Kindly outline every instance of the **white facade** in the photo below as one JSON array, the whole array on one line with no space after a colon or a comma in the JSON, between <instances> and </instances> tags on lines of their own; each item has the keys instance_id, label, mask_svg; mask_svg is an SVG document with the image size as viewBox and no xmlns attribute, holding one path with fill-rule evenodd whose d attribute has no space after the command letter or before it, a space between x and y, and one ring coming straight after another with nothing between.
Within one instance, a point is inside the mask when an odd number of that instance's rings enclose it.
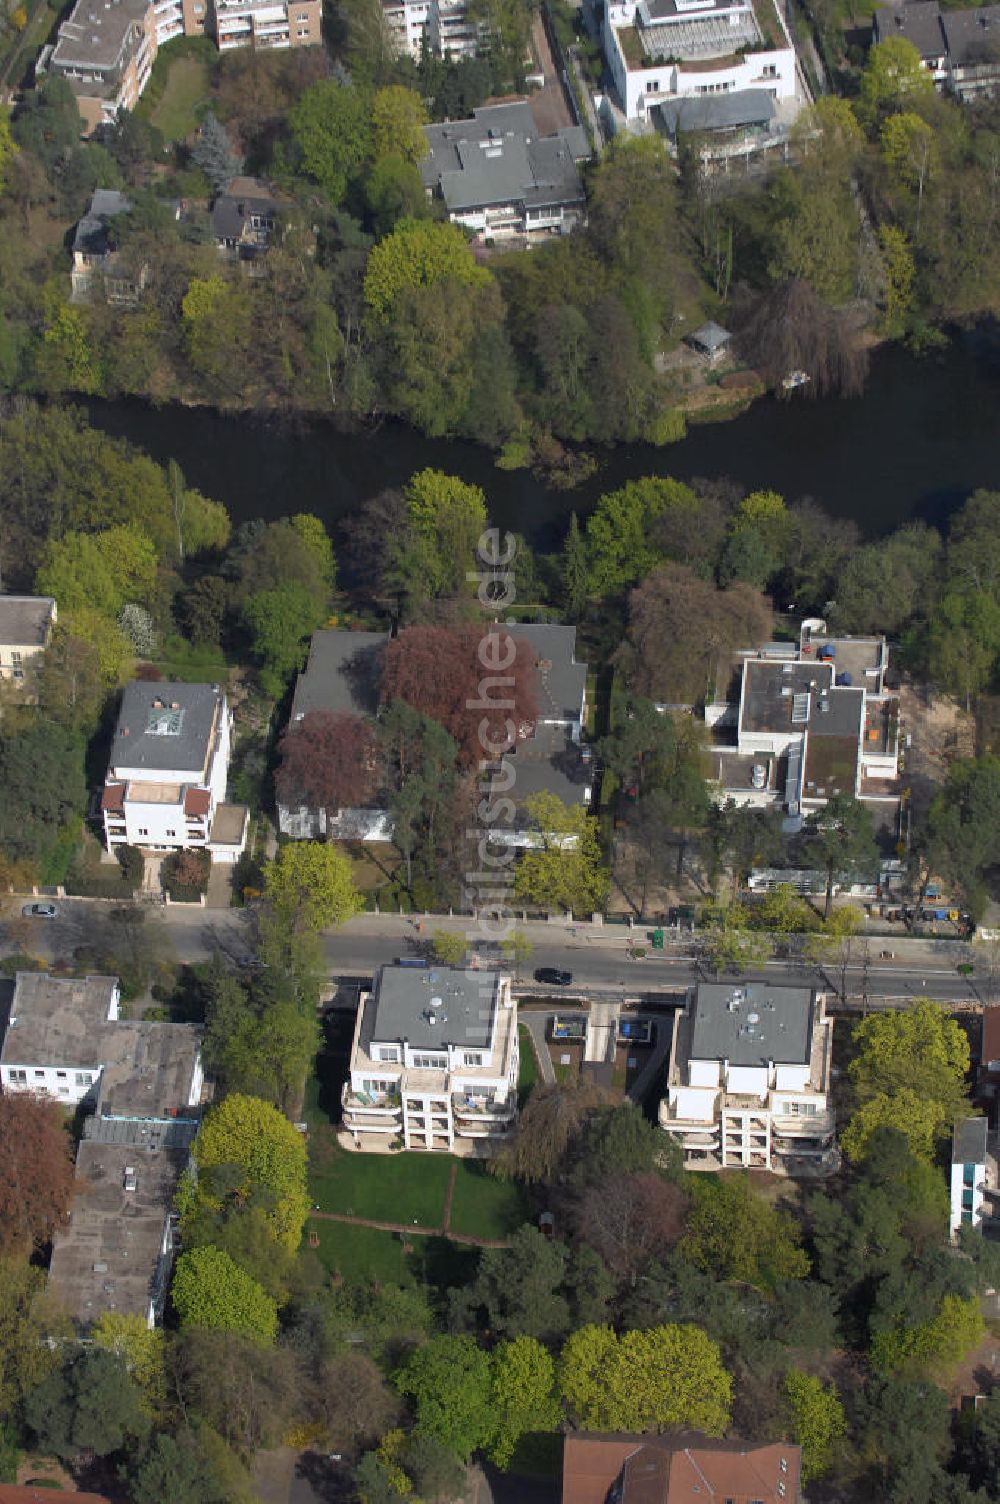
<instances>
[{"instance_id":1,"label":"white facade","mask_svg":"<svg viewBox=\"0 0 1000 1504\"><path fill-rule=\"evenodd\" d=\"M962 1227L981 1228L986 1210L985 1194L987 1187L987 1120L983 1117L960 1120L954 1128L950 1184L950 1230L955 1238Z\"/></svg>"},{"instance_id":2,"label":"white facade","mask_svg":"<svg viewBox=\"0 0 1000 1504\"><path fill-rule=\"evenodd\" d=\"M750 0L673 0L669 7L652 0L610 0L603 27L604 54L627 122L647 123L652 107L665 101L755 89L765 91L776 101L795 98L796 92L795 52L776 5L770 8L785 45L767 49Z\"/></svg>"},{"instance_id":3,"label":"white facade","mask_svg":"<svg viewBox=\"0 0 1000 1504\"><path fill-rule=\"evenodd\" d=\"M424 37L428 35L429 22L432 0L385 0L384 13L387 26L392 37L397 55L412 57L415 61L420 59Z\"/></svg>"},{"instance_id":4,"label":"white facade","mask_svg":"<svg viewBox=\"0 0 1000 1504\"><path fill-rule=\"evenodd\" d=\"M516 1118L519 1061L516 1002L511 993L509 978L487 972L474 973L439 967L428 970L383 967L373 992L362 996L353 1040L349 1081L345 1083L342 1096L344 1128L358 1148L385 1149L391 1146L440 1152L490 1153L510 1131ZM411 1022L387 1029L379 1020L381 995L390 982L396 989L407 988L412 998ZM473 1042L458 1040L459 998L477 993L488 1000L482 1014L490 1020ZM417 1034L422 1042L410 1043L409 1034ZM401 1016L397 1007L393 1015L396 1026ZM433 1043L434 1032L440 1033L440 1044Z\"/></svg>"},{"instance_id":5,"label":"white facade","mask_svg":"<svg viewBox=\"0 0 1000 1504\"><path fill-rule=\"evenodd\" d=\"M825 1014L823 995L757 983L727 988L703 985L692 989L685 1011L676 1013L665 1099L660 1102L659 1126L681 1144L689 1170L760 1169L788 1175L833 1173L839 1161L834 1143L835 1119L828 1101L833 1029ZM728 990L729 996L720 1004L732 1021L732 1039L726 1045L716 1023L714 1031L720 1048L759 1057L755 1063L736 1063L727 1055L698 1055L699 1005L703 1011ZM780 1059L786 1038L802 1059ZM759 1050L752 1046L755 1031L761 1032Z\"/></svg>"}]
</instances>

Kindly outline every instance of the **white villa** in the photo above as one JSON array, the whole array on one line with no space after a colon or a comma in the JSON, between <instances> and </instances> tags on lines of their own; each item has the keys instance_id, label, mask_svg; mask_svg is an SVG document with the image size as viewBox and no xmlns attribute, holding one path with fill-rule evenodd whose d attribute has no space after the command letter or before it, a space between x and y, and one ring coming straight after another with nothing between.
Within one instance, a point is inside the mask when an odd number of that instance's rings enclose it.
<instances>
[{"instance_id":1,"label":"white villa","mask_svg":"<svg viewBox=\"0 0 1000 1504\"><path fill-rule=\"evenodd\" d=\"M626 122L657 125L654 112L681 99L698 99L756 91L774 102L796 98L796 60L793 46L775 0L684 0L606 0L602 26L604 52Z\"/></svg>"},{"instance_id":2,"label":"white villa","mask_svg":"<svg viewBox=\"0 0 1000 1504\"><path fill-rule=\"evenodd\" d=\"M219 685L134 681L125 687L101 804L108 850L125 844L160 852L188 849L208 849L214 861L232 865L246 844L248 821L247 806L225 804L233 717Z\"/></svg>"},{"instance_id":3,"label":"white villa","mask_svg":"<svg viewBox=\"0 0 1000 1504\"><path fill-rule=\"evenodd\" d=\"M951 1161L950 1188L950 1232L956 1239L962 1226L980 1229L988 1210L985 1193L988 1187L987 1172L987 1120L984 1116L959 1119L954 1128Z\"/></svg>"},{"instance_id":4,"label":"white villa","mask_svg":"<svg viewBox=\"0 0 1000 1504\"><path fill-rule=\"evenodd\" d=\"M682 1145L686 1169L715 1171L727 1168L760 1169L790 1175L822 1175L834 1172L840 1160L834 1143L835 1121L828 1099L832 1051L832 1023L826 1018L823 994L803 988L774 986L766 982L698 984L690 990L685 1009L675 1015L666 1094L659 1107L659 1125Z\"/></svg>"},{"instance_id":5,"label":"white villa","mask_svg":"<svg viewBox=\"0 0 1000 1504\"><path fill-rule=\"evenodd\" d=\"M492 1153L513 1127L517 1111L518 1051L517 1008L508 977L492 972L450 967L382 966L372 992L361 997L351 1052L350 1077L342 1089L343 1139L359 1149L379 1152L398 1147L484 1157Z\"/></svg>"}]
</instances>

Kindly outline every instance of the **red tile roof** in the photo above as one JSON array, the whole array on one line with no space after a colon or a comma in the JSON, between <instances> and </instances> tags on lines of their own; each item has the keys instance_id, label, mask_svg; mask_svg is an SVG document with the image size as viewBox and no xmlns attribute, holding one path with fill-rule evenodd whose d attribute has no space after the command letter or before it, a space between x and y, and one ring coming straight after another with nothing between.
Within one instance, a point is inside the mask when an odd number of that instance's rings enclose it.
<instances>
[{"instance_id":1,"label":"red tile roof","mask_svg":"<svg viewBox=\"0 0 1000 1504\"><path fill-rule=\"evenodd\" d=\"M101 809L107 811L122 812L124 807L125 784L108 784L103 791L101 802Z\"/></svg>"},{"instance_id":2,"label":"red tile roof","mask_svg":"<svg viewBox=\"0 0 1000 1504\"><path fill-rule=\"evenodd\" d=\"M0 1483L0 1504L58 1504L58 1501L73 1501L73 1504L111 1504L107 1497L90 1493L78 1492L68 1492L60 1489L40 1488L28 1486L17 1486Z\"/></svg>"},{"instance_id":3,"label":"red tile roof","mask_svg":"<svg viewBox=\"0 0 1000 1504\"><path fill-rule=\"evenodd\" d=\"M624 1471L622 1504L705 1504L728 1500L763 1500L770 1504L793 1504L799 1495L800 1449L791 1443L756 1444L737 1441L715 1441L695 1433L661 1436L591 1435L575 1433L567 1437L564 1449L562 1504L604 1504L610 1488Z\"/></svg>"},{"instance_id":4,"label":"red tile roof","mask_svg":"<svg viewBox=\"0 0 1000 1504\"><path fill-rule=\"evenodd\" d=\"M208 814L211 803L211 795L207 789L193 787L186 790L184 800L185 815L196 816L204 816Z\"/></svg>"}]
</instances>

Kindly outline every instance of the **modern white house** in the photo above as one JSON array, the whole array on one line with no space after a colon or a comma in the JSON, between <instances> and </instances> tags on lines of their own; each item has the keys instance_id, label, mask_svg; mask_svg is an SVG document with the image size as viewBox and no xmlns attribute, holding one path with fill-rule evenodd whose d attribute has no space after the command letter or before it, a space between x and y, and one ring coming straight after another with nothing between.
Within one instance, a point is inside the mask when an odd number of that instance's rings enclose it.
<instances>
[{"instance_id":1,"label":"modern white house","mask_svg":"<svg viewBox=\"0 0 1000 1504\"><path fill-rule=\"evenodd\" d=\"M32 672L39 667L57 619L57 603L52 597L0 594L0 678L11 683L28 696L31 691Z\"/></svg>"},{"instance_id":2,"label":"modern white house","mask_svg":"<svg viewBox=\"0 0 1000 1504\"><path fill-rule=\"evenodd\" d=\"M824 994L806 988L774 986L766 982L700 983L690 989L685 1008L675 1015L666 1093L659 1110L659 1126L681 1144L686 1169L716 1171L728 1168L759 1169L787 1175L821 1176L835 1172L840 1160L835 1144L835 1119L828 1098L832 1057L832 1023L826 1018Z\"/></svg>"},{"instance_id":3,"label":"modern white house","mask_svg":"<svg viewBox=\"0 0 1000 1504\"><path fill-rule=\"evenodd\" d=\"M380 968L373 990L361 997L351 1052L350 1076L342 1091L343 1140L361 1150L384 1152L395 1147L484 1157L492 1154L513 1128L517 1112L518 1050L517 1007L508 977L486 970L395 965Z\"/></svg>"},{"instance_id":4,"label":"modern white house","mask_svg":"<svg viewBox=\"0 0 1000 1504\"><path fill-rule=\"evenodd\" d=\"M55 1297L84 1329L108 1309L141 1316L151 1328L162 1314L174 1244L173 1199L200 1117L204 1083L198 1030L192 1025L121 1019L119 982L116 977L55 978L44 973L18 973L0 1057L0 1086L4 1092L24 1092L53 1098L68 1108L90 1109L76 1161L76 1185L70 1217L54 1234L48 1284Z\"/></svg>"},{"instance_id":5,"label":"modern white house","mask_svg":"<svg viewBox=\"0 0 1000 1504\"><path fill-rule=\"evenodd\" d=\"M209 851L214 862L234 864L245 847L249 814L246 806L225 803L233 719L225 695L218 685L134 681L125 687L101 804L108 850L127 844L160 853L192 848Z\"/></svg>"},{"instance_id":6,"label":"modern white house","mask_svg":"<svg viewBox=\"0 0 1000 1504\"><path fill-rule=\"evenodd\" d=\"M829 636L822 621L812 618L802 623L799 643L768 643L759 649L745 650L723 666L714 697L705 705L704 718L712 734L711 760L717 800L758 808L781 807L792 824L823 807L834 794L852 795L867 804L878 821L893 820L899 809L900 710L898 697L885 687L889 653L884 637Z\"/></svg>"},{"instance_id":7,"label":"modern white house","mask_svg":"<svg viewBox=\"0 0 1000 1504\"><path fill-rule=\"evenodd\" d=\"M954 1127L951 1161L950 1192L950 1229L955 1238L963 1226L980 1228L983 1224L987 1183L987 1135L988 1123L986 1117L968 1117L957 1122Z\"/></svg>"},{"instance_id":8,"label":"modern white house","mask_svg":"<svg viewBox=\"0 0 1000 1504\"><path fill-rule=\"evenodd\" d=\"M795 100L796 92L796 64L794 48L777 5L767 0L679 0L607 0L603 6L601 27L604 55L626 123L657 125L654 111L682 99L697 99L759 91L775 102Z\"/></svg>"},{"instance_id":9,"label":"modern white house","mask_svg":"<svg viewBox=\"0 0 1000 1504\"><path fill-rule=\"evenodd\" d=\"M397 56L408 56L418 61L425 45L435 55L456 60L476 56L485 33L483 24L469 16L466 0L383 0L383 12L386 28L394 46Z\"/></svg>"}]
</instances>

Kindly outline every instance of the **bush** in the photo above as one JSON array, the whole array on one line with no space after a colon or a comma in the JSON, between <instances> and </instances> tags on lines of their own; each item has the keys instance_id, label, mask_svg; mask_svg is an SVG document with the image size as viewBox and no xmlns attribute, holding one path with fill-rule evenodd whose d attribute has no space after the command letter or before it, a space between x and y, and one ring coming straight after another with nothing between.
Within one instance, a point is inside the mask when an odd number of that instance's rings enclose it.
<instances>
[{"instance_id":1,"label":"bush","mask_svg":"<svg viewBox=\"0 0 1000 1504\"><path fill-rule=\"evenodd\" d=\"M141 850L137 847L125 845L118 848L116 854L121 871L121 880L130 891L140 889L143 881L145 866L145 859Z\"/></svg>"},{"instance_id":2,"label":"bush","mask_svg":"<svg viewBox=\"0 0 1000 1504\"><path fill-rule=\"evenodd\" d=\"M211 858L206 850L184 850L172 854L164 860L161 870L163 884L171 900L177 902L196 902L207 890L211 867Z\"/></svg>"}]
</instances>

